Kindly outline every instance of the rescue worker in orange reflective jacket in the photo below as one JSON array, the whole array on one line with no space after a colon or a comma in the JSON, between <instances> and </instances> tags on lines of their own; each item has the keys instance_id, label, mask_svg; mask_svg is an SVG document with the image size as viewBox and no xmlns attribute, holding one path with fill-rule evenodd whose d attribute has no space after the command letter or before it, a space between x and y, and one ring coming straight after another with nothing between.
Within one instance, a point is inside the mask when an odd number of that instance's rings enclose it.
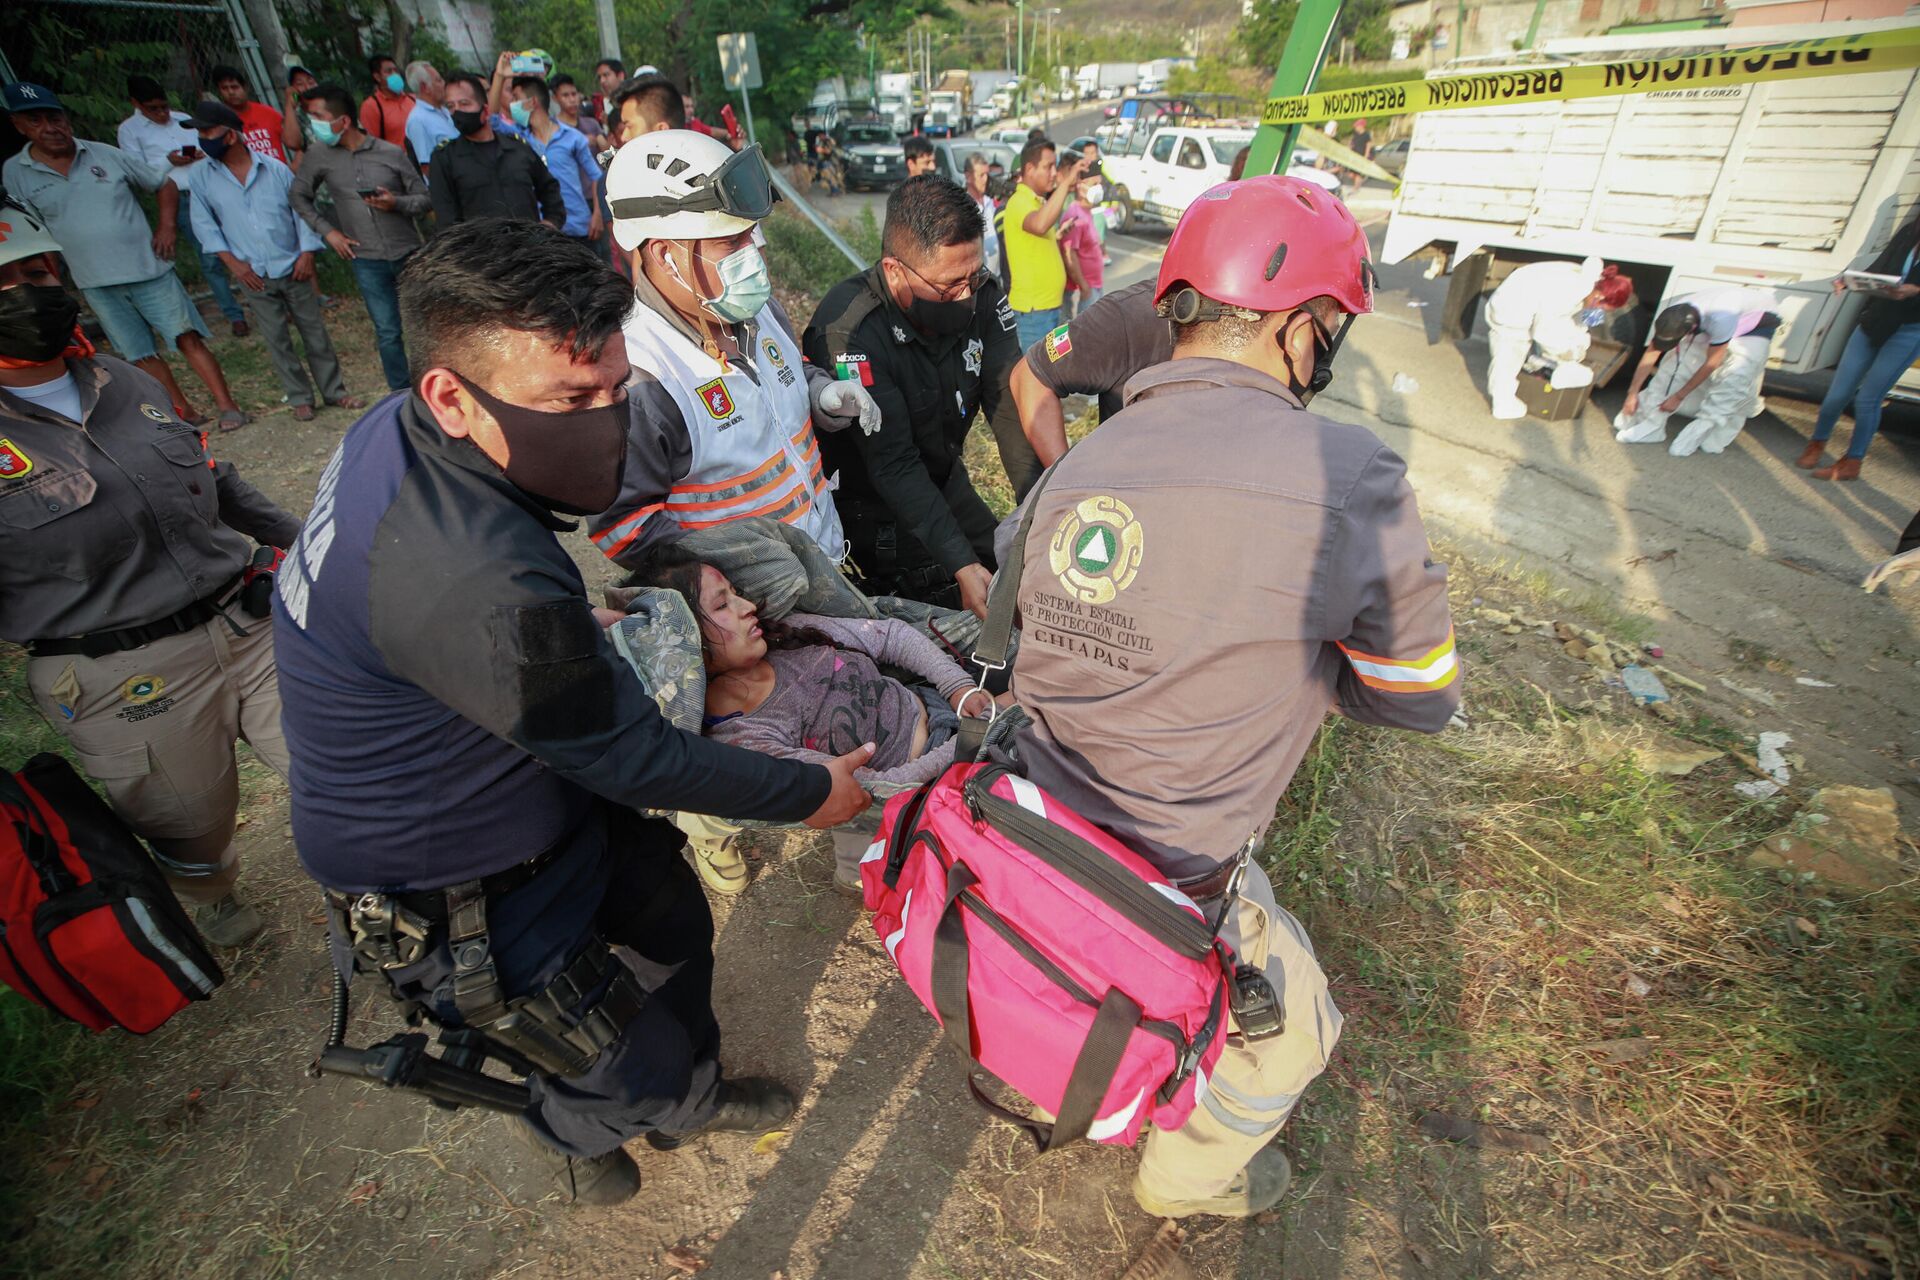
<instances>
[{"instance_id":1,"label":"rescue worker in orange reflective jacket","mask_svg":"<svg viewBox=\"0 0 1920 1280\"><path fill-rule=\"evenodd\" d=\"M1155 301L1174 328L1173 358L1138 372L1126 385L1127 406L1058 461L1032 518L1018 600L1024 626L1011 689L1035 722L1018 741L1029 779L1145 854L1211 917L1227 906L1221 933L1243 967L1230 1042L1186 1125L1149 1135L1133 1192L1154 1215L1252 1215L1278 1202L1291 1176L1285 1156L1272 1144L1304 1088L1323 1070L1342 1026L1307 934L1245 851L1258 846L1291 777L1328 710L1371 723L1432 732L1447 726L1461 695L1443 568L1432 561L1403 462L1368 430L1308 413L1354 316L1372 310L1365 236L1342 202L1315 185L1269 175L1215 186L1190 206L1168 244Z\"/></svg>"},{"instance_id":2,"label":"rescue worker in orange reflective jacket","mask_svg":"<svg viewBox=\"0 0 1920 1280\"><path fill-rule=\"evenodd\" d=\"M858 382L840 380L805 364L790 319L772 295L756 223L770 213L774 195L758 148L735 153L723 142L686 130L664 130L643 135L619 150L607 176L615 240L630 256L637 300L624 329L635 376L629 392L634 408L620 498L588 528L603 553L631 568L659 538L753 516L773 517L803 529L837 562L847 550L813 430L880 426L879 409Z\"/></svg>"}]
</instances>

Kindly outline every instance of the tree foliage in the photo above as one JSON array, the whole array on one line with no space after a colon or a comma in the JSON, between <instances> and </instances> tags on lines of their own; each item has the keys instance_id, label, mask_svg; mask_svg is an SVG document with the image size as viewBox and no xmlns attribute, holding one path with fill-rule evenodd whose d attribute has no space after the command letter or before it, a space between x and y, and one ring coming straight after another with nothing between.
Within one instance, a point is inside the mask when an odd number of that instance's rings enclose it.
<instances>
[{"instance_id":1,"label":"tree foliage","mask_svg":"<svg viewBox=\"0 0 1920 1280\"><path fill-rule=\"evenodd\" d=\"M1254 0L1233 33L1235 46L1252 66L1269 70L1277 66L1299 12L1299 0ZM1392 38L1387 24L1394 0L1345 0L1336 24L1335 39L1352 39L1356 55L1364 59L1384 58L1390 53Z\"/></svg>"}]
</instances>

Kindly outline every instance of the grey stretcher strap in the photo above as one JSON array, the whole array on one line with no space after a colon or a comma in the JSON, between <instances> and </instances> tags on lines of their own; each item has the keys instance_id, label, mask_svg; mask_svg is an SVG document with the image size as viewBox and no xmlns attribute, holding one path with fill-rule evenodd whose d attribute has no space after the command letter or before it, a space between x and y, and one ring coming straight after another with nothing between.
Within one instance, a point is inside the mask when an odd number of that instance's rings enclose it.
<instances>
[{"instance_id":1,"label":"grey stretcher strap","mask_svg":"<svg viewBox=\"0 0 1920 1280\"><path fill-rule=\"evenodd\" d=\"M1027 496L1026 507L1005 559L999 565L990 590L987 618L974 648L972 661L981 669L982 687L988 673L1005 668L1011 646L1027 541L1042 495L1058 463L1042 473ZM979 757L992 718L963 717L956 744L956 762L972 761Z\"/></svg>"}]
</instances>

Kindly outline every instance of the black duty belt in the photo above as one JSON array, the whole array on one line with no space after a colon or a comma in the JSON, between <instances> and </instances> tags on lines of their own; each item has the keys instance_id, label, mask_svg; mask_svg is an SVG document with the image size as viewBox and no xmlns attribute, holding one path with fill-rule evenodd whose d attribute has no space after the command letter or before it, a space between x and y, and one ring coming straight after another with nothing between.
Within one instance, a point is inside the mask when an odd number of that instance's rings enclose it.
<instances>
[{"instance_id":1,"label":"black duty belt","mask_svg":"<svg viewBox=\"0 0 1920 1280\"><path fill-rule=\"evenodd\" d=\"M1199 904L1221 896L1225 893L1239 865L1239 861L1235 859L1219 864L1211 871L1187 878L1174 880L1173 885L1188 897Z\"/></svg>"},{"instance_id":2,"label":"black duty belt","mask_svg":"<svg viewBox=\"0 0 1920 1280\"><path fill-rule=\"evenodd\" d=\"M523 887L552 863L569 841L563 837L546 851L528 860L482 878L477 882L482 894L490 898L498 898ZM448 920L447 890L426 890L393 893L387 896L403 907L435 924ZM328 888L323 891L330 903L343 910L362 895Z\"/></svg>"},{"instance_id":3,"label":"black duty belt","mask_svg":"<svg viewBox=\"0 0 1920 1280\"><path fill-rule=\"evenodd\" d=\"M31 640L26 646L31 656L40 657L75 655L97 658L108 654L136 649L157 640L184 633L213 619L241 581L241 575L236 575L213 594L161 619L144 625L94 633L76 637Z\"/></svg>"}]
</instances>

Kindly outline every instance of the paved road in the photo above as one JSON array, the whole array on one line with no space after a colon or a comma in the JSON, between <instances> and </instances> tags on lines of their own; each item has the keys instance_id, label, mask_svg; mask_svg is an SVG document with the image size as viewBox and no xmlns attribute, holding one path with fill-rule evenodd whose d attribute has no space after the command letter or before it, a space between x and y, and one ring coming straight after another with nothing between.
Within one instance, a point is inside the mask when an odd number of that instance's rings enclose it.
<instances>
[{"instance_id":1,"label":"paved road","mask_svg":"<svg viewBox=\"0 0 1920 1280\"><path fill-rule=\"evenodd\" d=\"M1384 267L1375 314L1358 323L1339 358L1335 380L1315 408L1371 427L1406 458L1429 523L1439 535L1528 568L1547 567L1561 584L1617 610L1651 617L1676 666L1711 688L1722 709L1755 729L1787 729L1829 775L1891 783L1920 796L1920 582L1868 598L1856 586L1866 567L1886 555L1920 503L1920 412L1891 405L1860 482L1842 484L1814 482L1791 464L1811 431L1816 405L1769 388L1767 408L1724 455L1677 459L1657 447L1616 445L1609 422L1624 395L1625 375L1575 422L1502 424L1489 418L1483 384L1488 350L1481 336L1459 344L1438 335L1446 279L1427 280L1421 265ZM1111 236L1110 288L1157 272L1166 232ZM1386 222L1386 194L1370 190L1353 200L1377 247ZM1736 640L1777 655L1782 671L1735 663L1728 650ZM1800 677L1832 683L1831 689L1799 684Z\"/></svg>"},{"instance_id":2,"label":"paved road","mask_svg":"<svg viewBox=\"0 0 1920 1280\"><path fill-rule=\"evenodd\" d=\"M1868 598L1856 588L1864 568L1885 556L1920 503L1920 414L1895 406L1858 483L1817 483L1791 465L1811 429L1815 405L1769 389L1768 408L1723 455L1675 459L1656 446L1618 446L1608 424L1624 393L1624 376L1575 422L1501 424L1490 419L1482 386L1488 352L1481 337L1455 344L1437 333L1446 280L1427 280L1418 264L1382 268L1376 313L1358 324L1341 354L1334 384L1315 407L1370 427L1406 458L1426 515L1438 535L1530 568L1547 567L1560 583L1620 611L1652 618L1675 666L1707 685L1726 710L1758 729L1787 729L1834 774L1892 783L1920 796L1920 582ZM1167 240L1164 230L1110 236L1109 289L1155 274ZM1370 188L1352 201L1378 247L1388 211L1384 188ZM1735 662L1728 651L1735 641L1776 656L1778 671ZM1090 112L1053 130L1058 137L1089 129L1098 117ZM1799 684L1798 677L1828 682L1832 689Z\"/></svg>"}]
</instances>

